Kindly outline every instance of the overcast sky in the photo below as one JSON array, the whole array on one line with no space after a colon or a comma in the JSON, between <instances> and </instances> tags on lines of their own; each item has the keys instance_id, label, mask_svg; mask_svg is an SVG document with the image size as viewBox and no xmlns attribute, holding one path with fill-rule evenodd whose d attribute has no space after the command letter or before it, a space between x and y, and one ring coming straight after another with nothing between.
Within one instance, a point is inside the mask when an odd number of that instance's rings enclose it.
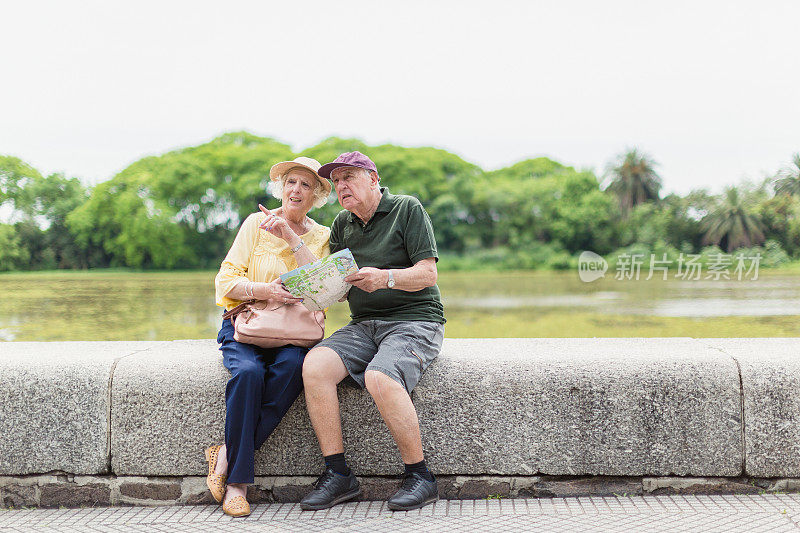
<instances>
[{"instance_id":1,"label":"overcast sky","mask_svg":"<svg viewBox=\"0 0 800 533\"><path fill-rule=\"evenodd\" d=\"M46 173L59 171L95 183L108 178L140 157L206 141L223 132L243 129L289 143L297 151L332 135L358 137L371 144L390 142L410 146L431 145L449 150L489 170L543 154L569 165L602 171L609 160L627 147L638 146L657 160L666 191L684 193L701 186L717 190L746 178L757 180L785 165L800 148L800 1L670 1L438 2L434 0L393 2L207 2L49 2L0 0L0 154L17 155Z\"/></svg>"}]
</instances>

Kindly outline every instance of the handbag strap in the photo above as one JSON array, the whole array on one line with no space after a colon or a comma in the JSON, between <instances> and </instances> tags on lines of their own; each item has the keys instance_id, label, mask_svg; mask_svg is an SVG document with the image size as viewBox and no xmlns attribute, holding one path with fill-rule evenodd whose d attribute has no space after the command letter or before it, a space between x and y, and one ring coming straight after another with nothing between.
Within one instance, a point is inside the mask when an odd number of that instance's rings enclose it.
<instances>
[{"instance_id":1,"label":"handbag strap","mask_svg":"<svg viewBox=\"0 0 800 533\"><path fill-rule=\"evenodd\" d=\"M222 316L223 319L229 319L233 322L236 316L241 313L247 310L249 305L252 302L245 302L235 307L230 310L226 311Z\"/></svg>"}]
</instances>

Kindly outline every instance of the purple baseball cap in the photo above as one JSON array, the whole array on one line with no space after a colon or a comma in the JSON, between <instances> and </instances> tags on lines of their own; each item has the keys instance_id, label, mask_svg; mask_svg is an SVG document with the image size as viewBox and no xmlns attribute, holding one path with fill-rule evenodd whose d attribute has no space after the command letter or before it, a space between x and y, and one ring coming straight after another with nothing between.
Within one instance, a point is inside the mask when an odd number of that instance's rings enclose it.
<instances>
[{"instance_id":1,"label":"purple baseball cap","mask_svg":"<svg viewBox=\"0 0 800 533\"><path fill-rule=\"evenodd\" d=\"M319 168L318 173L321 176L330 180L330 175L333 170L340 167L349 166L361 168L372 171L377 172L377 168L375 164L370 158L358 151L349 152L343 153L336 158L335 161L324 165Z\"/></svg>"}]
</instances>

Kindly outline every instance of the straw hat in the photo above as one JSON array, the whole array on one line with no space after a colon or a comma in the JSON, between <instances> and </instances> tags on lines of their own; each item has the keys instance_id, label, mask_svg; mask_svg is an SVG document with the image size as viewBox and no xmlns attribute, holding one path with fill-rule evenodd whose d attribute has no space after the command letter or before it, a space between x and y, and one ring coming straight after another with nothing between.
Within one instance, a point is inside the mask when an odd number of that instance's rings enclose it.
<instances>
[{"instance_id":1,"label":"straw hat","mask_svg":"<svg viewBox=\"0 0 800 533\"><path fill-rule=\"evenodd\" d=\"M332 187L330 182L319 175L318 171L321 165L316 159L301 156L291 161L285 161L274 164L271 168L269 174L271 181L278 181L282 175L293 168L300 167L307 169L312 172L322 186L325 191L329 194Z\"/></svg>"}]
</instances>

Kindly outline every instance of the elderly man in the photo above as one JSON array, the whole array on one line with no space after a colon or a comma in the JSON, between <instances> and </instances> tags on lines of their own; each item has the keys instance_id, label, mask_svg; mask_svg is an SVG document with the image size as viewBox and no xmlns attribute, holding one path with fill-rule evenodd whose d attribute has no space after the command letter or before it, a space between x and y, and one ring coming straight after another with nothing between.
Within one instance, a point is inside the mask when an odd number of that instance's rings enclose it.
<instances>
[{"instance_id":1,"label":"elderly man","mask_svg":"<svg viewBox=\"0 0 800 533\"><path fill-rule=\"evenodd\" d=\"M325 461L326 469L300 504L304 510L324 509L360 495L359 483L345 461L337 388L337 384L349 375L371 394L398 447L405 466L405 475L400 488L387 502L391 510L407 510L419 508L438 499L437 481L425 465L417 414L409 395L425 370L441 351L445 322L439 289L436 285L438 255L431 221L420 203L415 197L390 194L387 188L379 186L379 177L375 163L359 152L350 152L321 167L318 174L331 180L343 209L331 225L330 252L349 248L361 269L346 279L352 286L347 296L351 312L351 322L321 342L305 356L303 375L308 412Z\"/></svg>"}]
</instances>

